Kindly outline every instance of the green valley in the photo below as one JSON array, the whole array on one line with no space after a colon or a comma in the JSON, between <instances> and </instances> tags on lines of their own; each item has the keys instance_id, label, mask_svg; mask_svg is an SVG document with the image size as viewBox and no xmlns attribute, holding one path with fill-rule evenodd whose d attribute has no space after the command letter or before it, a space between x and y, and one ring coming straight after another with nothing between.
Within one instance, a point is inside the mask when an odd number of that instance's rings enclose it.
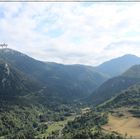
<instances>
[{"instance_id":1,"label":"green valley","mask_svg":"<svg viewBox=\"0 0 140 140\"><path fill-rule=\"evenodd\" d=\"M140 117L140 107L139 109L140 101L140 65L135 65L128 69L126 71L115 77L110 77L107 73L103 72L105 69L101 72L102 64L99 71L94 67L82 65L66 65L49 62L41 62L19 52L9 49L4 49L2 52L0 49L0 124L0 139L31 139L35 138L42 139L53 139L57 138L70 139L93 139L98 138L102 139L104 138L108 139L123 138L140 138L138 133L140 129L139 125ZM134 60L140 58L127 56L123 58L129 57ZM110 61L102 67L107 67L112 62ZM114 61L118 61L117 65L120 64L120 57ZM126 68L131 65L126 64ZM120 72L120 68L116 72ZM115 64L113 59L113 65Z\"/></svg>"}]
</instances>

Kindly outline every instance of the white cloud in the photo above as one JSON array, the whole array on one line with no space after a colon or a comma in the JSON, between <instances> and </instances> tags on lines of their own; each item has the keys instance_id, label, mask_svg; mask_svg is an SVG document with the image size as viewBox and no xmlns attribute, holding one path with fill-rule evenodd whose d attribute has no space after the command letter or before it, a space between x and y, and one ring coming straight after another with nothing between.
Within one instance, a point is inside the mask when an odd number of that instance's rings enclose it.
<instances>
[{"instance_id":1,"label":"white cloud","mask_svg":"<svg viewBox=\"0 0 140 140\"><path fill-rule=\"evenodd\" d=\"M63 63L69 63L71 64L76 63L96 65L108 59L119 56L124 54L131 53L138 55L140 54L139 39L140 41L140 19L139 15L140 9L140 4L120 3L93 3L86 5L82 3L54 3L56 2L48 3L35 3L0 3L0 13L4 13L4 17L0 15L0 29L2 36L0 37L0 41L8 43L10 48L16 49L25 53L35 58L46 61L53 61Z\"/></svg>"}]
</instances>

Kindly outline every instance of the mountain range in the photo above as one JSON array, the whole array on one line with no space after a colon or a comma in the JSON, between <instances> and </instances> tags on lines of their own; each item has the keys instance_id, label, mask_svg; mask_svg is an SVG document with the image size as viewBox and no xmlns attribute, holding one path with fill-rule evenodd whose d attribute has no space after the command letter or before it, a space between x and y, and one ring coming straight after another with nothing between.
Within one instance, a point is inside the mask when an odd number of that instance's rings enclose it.
<instances>
[{"instance_id":1,"label":"mountain range","mask_svg":"<svg viewBox=\"0 0 140 140\"><path fill-rule=\"evenodd\" d=\"M63 99L63 96L66 100L69 96L69 100L74 99L81 98L88 95L96 88L100 85L108 78L104 76L104 75L97 72L91 67L89 67L82 65L66 65L48 62L49 63L39 61L19 52L9 49L5 49L0 51L0 59L7 62L7 63L23 73L29 77L37 81L44 86L45 86L50 89L50 90L56 94L59 94Z\"/></svg>"},{"instance_id":2,"label":"mountain range","mask_svg":"<svg viewBox=\"0 0 140 140\"><path fill-rule=\"evenodd\" d=\"M140 71L140 65L135 65L133 66L125 72L119 76L115 77L110 79L105 82L99 87L89 96L87 100L90 102L92 102L92 104L96 105L101 103L107 100L116 95L123 90L124 90L133 85L135 85L135 84L140 82L140 75L139 77Z\"/></svg>"},{"instance_id":3,"label":"mountain range","mask_svg":"<svg viewBox=\"0 0 140 140\"><path fill-rule=\"evenodd\" d=\"M79 111L81 107L85 106L100 107L105 109L109 109L122 106L132 106L136 107L139 103L140 95L139 97L140 85L140 58L136 56L128 54L118 58L113 59L102 64L98 66L74 65L68 65L60 64L52 62L45 62L37 60L20 52L11 49L5 48L7 49L0 49L0 110L1 114L0 119L0 130L5 130L0 132L0 138L5 135L5 138L33 138L38 131L46 129L42 125L42 121L56 121L63 120L63 117L72 114ZM28 128L32 131L32 135L29 134L29 130L26 128ZM27 118L28 114L30 116L28 120ZM24 118L21 118L23 114ZM9 132L12 130L12 133ZM16 115L16 119L14 119ZM30 122L28 126L28 122Z\"/></svg>"},{"instance_id":4,"label":"mountain range","mask_svg":"<svg viewBox=\"0 0 140 140\"><path fill-rule=\"evenodd\" d=\"M127 55L111 60L100 65L96 67L81 65L67 65L59 64L51 62L42 62L32 58L24 54L14 50L8 49L2 49L4 50L0 50L0 59L7 62L10 65L31 79L45 86L55 94L60 95L62 98L72 100L81 98L89 96L90 94L102 84L110 77L112 77L115 75L119 75L133 65L140 63L140 58L136 56L132 55ZM114 74L112 73L115 72Z\"/></svg>"},{"instance_id":5,"label":"mountain range","mask_svg":"<svg viewBox=\"0 0 140 140\"><path fill-rule=\"evenodd\" d=\"M131 67L132 66L138 64L140 64L140 57L134 56L136 55L127 54L126 55L116 58L110 60L105 62L104 63L100 65L95 68L97 71L105 74L111 78L112 77L113 77L117 76L121 74Z\"/></svg>"}]
</instances>

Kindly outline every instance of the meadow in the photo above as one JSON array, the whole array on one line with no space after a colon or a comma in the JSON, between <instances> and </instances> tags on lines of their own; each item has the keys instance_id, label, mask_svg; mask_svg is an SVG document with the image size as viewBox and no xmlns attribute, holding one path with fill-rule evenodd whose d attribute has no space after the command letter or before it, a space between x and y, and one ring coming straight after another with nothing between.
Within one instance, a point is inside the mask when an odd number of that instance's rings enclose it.
<instances>
[{"instance_id":1,"label":"meadow","mask_svg":"<svg viewBox=\"0 0 140 140\"><path fill-rule=\"evenodd\" d=\"M117 132L123 135L128 138L140 138L140 119L135 117L134 117L128 113L127 113L123 116L121 116L121 117L110 114L109 115L108 119L108 123L101 127L105 130L110 132L113 131Z\"/></svg>"}]
</instances>

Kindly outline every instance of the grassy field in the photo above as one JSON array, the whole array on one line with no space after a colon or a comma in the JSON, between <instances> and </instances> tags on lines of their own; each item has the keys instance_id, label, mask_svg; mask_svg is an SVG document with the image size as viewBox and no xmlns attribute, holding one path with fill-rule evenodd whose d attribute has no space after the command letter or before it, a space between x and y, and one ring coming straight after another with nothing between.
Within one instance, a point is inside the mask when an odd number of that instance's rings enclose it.
<instances>
[{"instance_id":1,"label":"grassy field","mask_svg":"<svg viewBox=\"0 0 140 140\"><path fill-rule=\"evenodd\" d=\"M65 119L67 120L62 121L54 122L50 125L49 125L47 130L46 128L46 132L44 134L40 134L40 135L36 137L38 138L45 138L43 137L47 138L51 133L55 131L59 131L59 135L60 134L65 125L69 122L67 121L71 121L74 120L75 116L70 116Z\"/></svg>"},{"instance_id":2,"label":"grassy field","mask_svg":"<svg viewBox=\"0 0 140 140\"><path fill-rule=\"evenodd\" d=\"M132 117L132 115L128 115L129 114L125 113L128 114L121 117L116 116L109 114L109 120L108 124L104 125L102 128L108 131L115 131L129 138L140 138L140 119L138 118Z\"/></svg>"}]
</instances>

